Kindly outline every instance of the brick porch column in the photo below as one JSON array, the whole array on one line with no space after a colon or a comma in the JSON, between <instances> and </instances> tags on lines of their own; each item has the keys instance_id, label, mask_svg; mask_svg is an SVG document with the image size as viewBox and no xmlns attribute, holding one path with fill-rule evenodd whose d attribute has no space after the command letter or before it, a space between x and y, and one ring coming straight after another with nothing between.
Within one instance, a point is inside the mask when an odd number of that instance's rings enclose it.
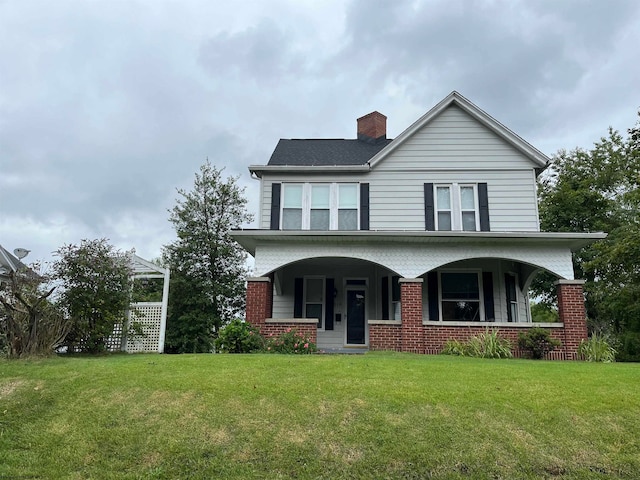
<instances>
[{"instance_id":1,"label":"brick porch column","mask_svg":"<svg viewBox=\"0 0 640 480\"><path fill-rule=\"evenodd\" d=\"M401 292L401 317L402 321L401 332L401 350L404 352L421 353L425 353L423 337L422 312L422 289L423 279L419 278L413 279L403 278L399 280Z\"/></svg>"},{"instance_id":2,"label":"brick porch column","mask_svg":"<svg viewBox=\"0 0 640 480\"><path fill-rule=\"evenodd\" d=\"M584 302L583 286L585 282L584 280L567 280L561 279L556 282L558 302L559 319L564 325L564 348L567 359L577 359L577 350L581 340L585 340L588 338L586 321L586 312Z\"/></svg>"},{"instance_id":3,"label":"brick porch column","mask_svg":"<svg viewBox=\"0 0 640 480\"><path fill-rule=\"evenodd\" d=\"M270 318L272 315L273 289L270 277L249 277L247 281L246 306L246 321L254 326L258 327L262 331L264 328L266 318Z\"/></svg>"}]
</instances>

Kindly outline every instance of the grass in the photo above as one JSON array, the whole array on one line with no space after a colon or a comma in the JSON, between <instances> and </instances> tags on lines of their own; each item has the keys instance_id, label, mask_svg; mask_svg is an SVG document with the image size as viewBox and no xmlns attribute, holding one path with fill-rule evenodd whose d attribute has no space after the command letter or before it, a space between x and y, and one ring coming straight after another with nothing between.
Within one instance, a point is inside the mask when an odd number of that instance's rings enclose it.
<instances>
[{"instance_id":1,"label":"grass","mask_svg":"<svg viewBox=\"0 0 640 480\"><path fill-rule=\"evenodd\" d=\"M263 355L121 355L94 358L77 357L22 361L0 361L0 478L138 479L159 478L309 478L318 479L357 478L404 479L637 478L640 467L640 365L484 359L385 353L349 356L329 355L297 356Z\"/></svg>"}]
</instances>

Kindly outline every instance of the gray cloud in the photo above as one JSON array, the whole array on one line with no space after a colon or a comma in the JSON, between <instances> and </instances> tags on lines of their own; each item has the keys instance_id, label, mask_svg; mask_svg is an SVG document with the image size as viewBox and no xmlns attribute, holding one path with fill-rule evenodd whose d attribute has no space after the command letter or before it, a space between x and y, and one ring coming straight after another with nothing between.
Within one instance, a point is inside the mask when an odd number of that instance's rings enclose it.
<instances>
[{"instance_id":1,"label":"gray cloud","mask_svg":"<svg viewBox=\"0 0 640 480\"><path fill-rule=\"evenodd\" d=\"M511 2L334 0L317 5L281 0L274 2L247 2L242 9L196 0L175 3L140 0L133 2L30 1L0 3L0 241L5 247L26 246L39 258L63 244L87 237L107 237L122 248L137 247L142 256L157 257L161 245L173 238L167 212L176 199L175 188L190 188L194 174L206 157L246 186L251 210L257 212L258 183L248 177L247 165L265 163L279 138L355 137L355 118L376 109L388 114L390 135L396 135L454 88L548 154L561 147L588 146L611 126L622 129L632 126L639 103L640 70L636 52L639 41L640 5L633 1L561 1Z\"/></svg>"}]
</instances>

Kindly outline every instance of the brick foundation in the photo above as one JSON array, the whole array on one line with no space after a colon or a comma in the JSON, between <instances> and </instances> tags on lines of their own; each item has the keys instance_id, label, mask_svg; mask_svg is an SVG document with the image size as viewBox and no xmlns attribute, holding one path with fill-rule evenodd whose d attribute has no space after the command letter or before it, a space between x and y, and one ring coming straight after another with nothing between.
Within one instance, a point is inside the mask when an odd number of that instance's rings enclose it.
<instances>
[{"instance_id":1,"label":"brick foundation","mask_svg":"<svg viewBox=\"0 0 640 480\"><path fill-rule=\"evenodd\" d=\"M369 325L369 346L370 350L383 350L402 351L402 331L400 323L394 324L387 322L374 323L370 322Z\"/></svg>"},{"instance_id":2,"label":"brick foundation","mask_svg":"<svg viewBox=\"0 0 640 480\"><path fill-rule=\"evenodd\" d=\"M275 337L293 330L309 339L312 343L317 344L317 325L315 321L312 323L302 321L307 319L300 319L300 321L282 321L282 322L271 320L263 325L261 329L262 335L266 337Z\"/></svg>"}]
</instances>

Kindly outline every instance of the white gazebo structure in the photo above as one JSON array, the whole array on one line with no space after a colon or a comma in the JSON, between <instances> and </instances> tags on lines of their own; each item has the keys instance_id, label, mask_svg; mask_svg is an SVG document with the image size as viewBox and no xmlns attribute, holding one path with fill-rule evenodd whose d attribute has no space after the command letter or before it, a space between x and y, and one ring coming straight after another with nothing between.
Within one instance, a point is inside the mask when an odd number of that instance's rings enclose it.
<instances>
[{"instance_id":1,"label":"white gazebo structure","mask_svg":"<svg viewBox=\"0 0 640 480\"><path fill-rule=\"evenodd\" d=\"M142 302L132 303L129 310L127 328L135 322L142 327L143 336L131 335L126 335L121 325L116 326L109 342L109 350L114 351L124 351L130 353L156 352L160 354L164 352L170 274L170 270L159 266L136 255L131 254L133 280L148 279L163 279L162 302Z\"/></svg>"}]
</instances>

